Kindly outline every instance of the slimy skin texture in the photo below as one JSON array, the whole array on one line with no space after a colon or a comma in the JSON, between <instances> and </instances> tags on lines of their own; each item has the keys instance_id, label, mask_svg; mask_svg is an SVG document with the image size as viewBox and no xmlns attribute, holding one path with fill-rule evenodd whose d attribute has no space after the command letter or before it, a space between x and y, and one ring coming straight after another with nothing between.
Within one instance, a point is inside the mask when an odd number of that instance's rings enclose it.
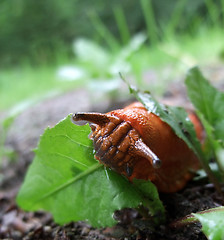
<instances>
[{"instance_id":1,"label":"slimy skin texture","mask_svg":"<svg viewBox=\"0 0 224 240\"><path fill-rule=\"evenodd\" d=\"M108 167L125 176L131 181L135 178L138 179L151 180L157 187L159 191L169 193L181 190L194 175L193 172L199 169L200 165L198 159L192 150L188 147L186 143L176 135L170 126L153 113L147 111L141 103L137 102L132 104L125 108L112 111L106 114L94 113L77 113L73 115L73 120L78 121L83 120L91 122L92 133L90 137L93 141L95 152L95 158ZM202 133L203 129L198 119L191 112L188 117L193 121L198 138L202 138Z\"/></svg>"}]
</instances>

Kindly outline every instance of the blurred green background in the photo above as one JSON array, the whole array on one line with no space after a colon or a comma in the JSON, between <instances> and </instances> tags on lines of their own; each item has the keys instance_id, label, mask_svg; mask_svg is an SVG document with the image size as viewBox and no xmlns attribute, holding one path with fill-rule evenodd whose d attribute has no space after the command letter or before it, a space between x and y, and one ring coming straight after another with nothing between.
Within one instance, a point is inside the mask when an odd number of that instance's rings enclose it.
<instances>
[{"instance_id":1,"label":"blurred green background","mask_svg":"<svg viewBox=\"0 0 224 240\"><path fill-rule=\"evenodd\" d=\"M149 90L154 90L161 94L170 80L177 74L185 73L188 68L194 65L208 66L222 63L224 58L224 43L223 39L224 17L224 0L141 0L137 1L131 0L96 1L86 0L3 0L0 5L0 110L5 110L27 99L38 99L50 92L59 91L64 91L82 86L94 86L108 92L118 89L120 84L118 72L128 75L133 76L137 85L145 87L144 74L151 69L160 72L158 80L152 83Z\"/></svg>"}]
</instances>

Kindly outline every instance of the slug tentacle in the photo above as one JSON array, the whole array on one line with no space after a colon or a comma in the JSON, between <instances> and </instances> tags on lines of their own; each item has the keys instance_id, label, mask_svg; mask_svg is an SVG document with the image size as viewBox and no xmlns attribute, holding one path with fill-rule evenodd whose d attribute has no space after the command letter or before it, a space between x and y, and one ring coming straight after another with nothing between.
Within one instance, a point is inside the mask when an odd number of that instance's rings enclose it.
<instances>
[{"instance_id":1,"label":"slug tentacle","mask_svg":"<svg viewBox=\"0 0 224 240\"><path fill-rule=\"evenodd\" d=\"M157 169L161 167L161 161L155 153L153 152L152 151L140 138L137 142L136 140L135 146L136 154L138 154L143 157L147 159L152 164L153 168L157 168Z\"/></svg>"},{"instance_id":2,"label":"slug tentacle","mask_svg":"<svg viewBox=\"0 0 224 240\"><path fill-rule=\"evenodd\" d=\"M73 114L72 118L73 122L81 121L85 121L97 124L102 126L103 125L109 122L113 119L115 121L119 121L119 119L117 117L113 116L107 116L106 114L98 113L92 113L78 112L74 114Z\"/></svg>"}]
</instances>

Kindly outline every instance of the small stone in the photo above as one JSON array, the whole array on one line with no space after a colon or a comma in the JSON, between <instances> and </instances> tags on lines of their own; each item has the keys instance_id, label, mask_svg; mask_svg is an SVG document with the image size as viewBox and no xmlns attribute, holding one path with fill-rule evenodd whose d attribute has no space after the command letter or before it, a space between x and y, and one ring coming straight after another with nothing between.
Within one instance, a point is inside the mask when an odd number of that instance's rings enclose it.
<instances>
[{"instance_id":1,"label":"small stone","mask_svg":"<svg viewBox=\"0 0 224 240\"><path fill-rule=\"evenodd\" d=\"M90 231L91 230L87 227L83 227L82 232L81 230L81 235L87 235Z\"/></svg>"},{"instance_id":2,"label":"small stone","mask_svg":"<svg viewBox=\"0 0 224 240\"><path fill-rule=\"evenodd\" d=\"M52 231L52 230L51 226L44 226L43 228L44 232L47 232L48 233Z\"/></svg>"}]
</instances>

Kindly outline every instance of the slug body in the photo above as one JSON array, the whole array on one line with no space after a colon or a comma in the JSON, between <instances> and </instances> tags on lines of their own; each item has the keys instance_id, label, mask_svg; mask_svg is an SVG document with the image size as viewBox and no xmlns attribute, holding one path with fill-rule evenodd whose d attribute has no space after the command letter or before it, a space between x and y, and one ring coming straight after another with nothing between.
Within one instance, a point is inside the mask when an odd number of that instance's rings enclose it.
<instances>
[{"instance_id":1,"label":"slug body","mask_svg":"<svg viewBox=\"0 0 224 240\"><path fill-rule=\"evenodd\" d=\"M108 167L125 176L131 181L135 178L138 179L151 180L157 187L160 192L175 192L183 188L187 182L194 176L193 172L199 169L199 162L195 154L187 145L184 141L177 136L168 124L163 121L156 115L146 110L142 104L137 102L125 108L112 111L106 114L96 113L77 113L73 115L73 120L78 121L83 120L91 122L90 126L92 130L90 137L93 141L95 152L95 158ZM201 131L199 122L191 113L189 116L193 123L196 129L197 135L200 138Z\"/></svg>"}]
</instances>

